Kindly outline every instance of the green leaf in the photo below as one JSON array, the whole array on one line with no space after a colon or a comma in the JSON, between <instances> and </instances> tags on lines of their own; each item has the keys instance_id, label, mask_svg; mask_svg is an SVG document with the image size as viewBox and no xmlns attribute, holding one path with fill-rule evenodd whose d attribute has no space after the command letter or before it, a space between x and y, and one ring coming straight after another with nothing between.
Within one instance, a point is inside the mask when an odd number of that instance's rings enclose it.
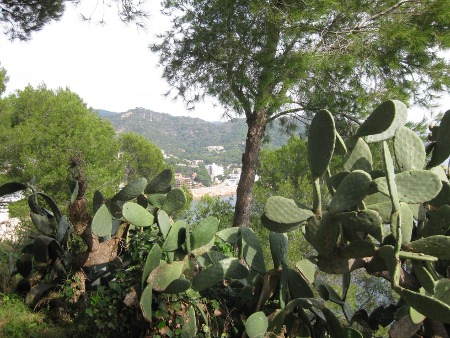
<instances>
[{"instance_id":1,"label":"green leaf","mask_svg":"<svg viewBox=\"0 0 450 338\"><path fill-rule=\"evenodd\" d=\"M346 211L355 207L361 202L366 195L370 185L371 181L370 175L363 171L357 170L356 171L350 172L342 181L339 185L330 203L329 208L330 213L335 213L339 212Z\"/></svg>"},{"instance_id":2,"label":"green leaf","mask_svg":"<svg viewBox=\"0 0 450 338\"><path fill-rule=\"evenodd\" d=\"M172 282L180 277L182 273L185 262L179 261L168 264L166 263L158 266L151 271L147 279L147 283L151 285L154 291L163 292Z\"/></svg>"},{"instance_id":3,"label":"green leaf","mask_svg":"<svg viewBox=\"0 0 450 338\"><path fill-rule=\"evenodd\" d=\"M152 287L151 285L147 285L142 293L140 300L140 307L142 311L144 317L147 321L151 322L152 320Z\"/></svg>"},{"instance_id":4,"label":"green leaf","mask_svg":"<svg viewBox=\"0 0 450 338\"><path fill-rule=\"evenodd\" d=\"M112 218L110 213L106 205L102 205L96 212L92 221L92 231L96 236L100 237L104 237L110 235L111 235L112 227Z\"/></svg>"},{"instance_id":5,"label":"green leaf","mask_svg":"<svg viewBox=\"0 0 450 338\"><path fill-rule=\"evenodd\" d=\"M408 115L407 108L404 103L396 100L389 100L379 105L360 128L360 129L364 129L360 132L358 129L358 133L360 136L367 135L365 140L369 143L383 141L388 139L394 136L397 129L406 124ZM363 127L366 123L370 128Z\"/></svg>"},{"instance_id":6,"label":"green leaf","mask_svg":"<svg viewBox=\"0 0 450 338\"><path fill-rule=\"evenodd\" d=\"M258 239L251 229L244 227L240 227L238 246L239 248L239 257L244 258L247 264L254 270L263 275L266 271L265 266L262 249Z\"/></svg>"},{"instance_id":7,"label":"green leaf","mask_svg":"<svg viewBox=\"0 0 450 338\"><path fill-rule=\"evenodd\" d=\"M154 216L149 213L146 209L139 205L133 202L128 202L123 205L122 212L125 219L132 224L138 227L146 227L151 226L154 222Z\"/></svg>"},{"instance_id":8,"label":"green leaf","mask_svg":"<svg viewBox=\"0 0 450 338\"><path fill-rule=\"evenodd\" d=\"M313 178L317 178L322 176L326 170L332 157L335 145L336 135L335 125L333 117L329 111L325 110L322 110L314 115L310 125L308 137L308 159L310 168Z\"/></svg>"},{"instance_id":9,"label":"green leaf","mask_svg":"<svg viewBox=\"0 0 450 338\"><path fill-rule=\"evenodd\" d=\"M0 186L0 197L2 197L6 195L12 194L16 192L24 190L28 188L28 185L22 183L14 182L8 182L10 183L6 183Z\"/></svg>"},{"instance_id":10,"label":"green leaf","mask_svg":"<svg viewBox=\"0 0 450 338\"><path fill-rule=\"evenodd\" d=\"M168 193L171 189L172 173L170 169L165 169L160 173L145 187L145 191L143 191L147 194L163 194Z\"/></svg>"},{"instance_id":11,"label":"green leaf","mask_svg":"<svg viewBox=\"0 0 450 338\"><path fill-rule=\"evenodd\" d=\"M164 210L170 215L174 212L180 210L184 208L187 202L185 194L182 189L173 189L168 193L166 198L163 203L162 208Z\"/></svg>"},{"instance_id":12,"label":"green leaf","mask_svg":"<svg viewBox=\"0 0 450 338\"><path fill-rule=\"evenodd\" d=\"M428 237L419 239L410 243L407 248L410 251L418 253L422 253L433 256L437 257L444 260L450 260L450 237L441 235L436 235Z\"/></svg>"},{"instance_id":13,"label":"green leaf","mask_svg":"<svg viewBox=\"0 0 450 338\"><path fill-rule=\"evenodd\" d=\"M191 236L191 249L193 250L201 247L211 242L215 235L218 230L219 221L216 217L210 216L205 219L201 220L199 224L193 229Z\"/></svg>"},{"instance_id":14,"label":"green leaf","mask_svg":"<svg viewBox=\"0 0 450 338\"><path fill-rule=\"evenodd\" d=\"M450 155L450 110L447 110L444 114L439 126L438 130L435 144L433 149L432 156L430 161L427 165L427 168L429 168L437 166L444 162Z\"/></svg>"},{"instance_id":15,"label":"green leaf","mask_svg":"<svg viewBox=\"0 0 450 338\"><path fill-rule=\"evenodd\" d=\"M162 251L158 244L154 244L151 249L146 259L146 261L143 269L142 278L142 284L143 286L148 277L151 271L155 269L158 265L159 266L162 254Z\"/></svg>"},{"instance_id":16,"label":"green leaf","mask_svg":"<svg viewBox=\"0 0 450 338\"><path fill-rule=\"evenodd\" d=\"M348 155L345 159L343 166L344 170L349 172L356 170L362 170L368 172L372 170L372 162L373 164L372 155L369 147L367 144L362 138L358 138L358 139L352 151Z\"/></svg>"},{"instance_id":17,"label":"green leaf","mask_svg":"<svg viewBox=\"0 0 450 338\"><path fill-rule=\"evenodd\" d=\"M254 313L246 320L245 325L246 332L249 338L263 338L268 328L268 320L263 311L258 312Z\"/></svg>"}]
</instances>

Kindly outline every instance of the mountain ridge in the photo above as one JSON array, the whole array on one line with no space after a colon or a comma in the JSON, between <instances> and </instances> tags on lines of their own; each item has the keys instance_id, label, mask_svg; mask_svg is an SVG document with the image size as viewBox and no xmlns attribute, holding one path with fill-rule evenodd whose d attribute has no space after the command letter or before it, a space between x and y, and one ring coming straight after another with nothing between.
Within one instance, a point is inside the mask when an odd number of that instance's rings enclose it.
<instances>
[{"instance_id":1,"label":"mountain ridge","mask_svg":"<svg viewBox=\"0 0 450 338\"><path fill-rule=\"evenodd\" d=\"M139 107L122 113L115 113L100 109L96 111L103 118L109 120L118 133L125 132L133 132L143 135L166 153L188 160L202 159L209 163L240 163L242 154L244 150L247 131L247 126L244 119L236 118L226 121L209 122L196 117L180 116L174 116L166 113L162 113ZM263 146L276 149L286 143L289 136L276 130L281 126L277 122L274 128L270 128L268 134L270 141ZM223 150L212 150L207 147L223 146Z\"/></svg>"}]
</instances>

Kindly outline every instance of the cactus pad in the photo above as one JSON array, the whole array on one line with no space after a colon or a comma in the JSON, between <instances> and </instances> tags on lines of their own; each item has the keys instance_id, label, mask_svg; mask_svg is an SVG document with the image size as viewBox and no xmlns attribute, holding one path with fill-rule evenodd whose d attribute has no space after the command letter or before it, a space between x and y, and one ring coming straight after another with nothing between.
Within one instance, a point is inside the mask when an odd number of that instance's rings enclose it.
<instances>
[{"instance_id":1,"label":"cactus pad","mask_svg":"<svg viewBox=\"0 0 450 338\"><path fill-rule=\"evenodd\" d=\"M282 233L270 232L269 237L270 248L273 262L274 262L274 269L278 269L280 267L283 260L286 257L288 249L288 238L286 234Z\"/></svg>"},{"instance_id":2,"label":"cactus pad","mask_svg":"<svg viewBox=\"0 0 450 338\"><path fill-rule=\"evenodd\" d=\"M239 259L235 258L227 258L209 266L205 269L200 272L193 280L192 284L192 288L197 291L201 291L206 289L222 281L231 275L233 271L239 268L240 264Z\"/></svg>"},{"instance_id":3,"label":"cactus pad","mask_svg":"<svg viewBox=\"0 0 450 338\"><path fill-rule=\"evenodd\" d=\"M445 323L450 323L450 305L442 301L438 298L437 292L432 296L415 292L407 289L401 289L400 294L407 304L408 304L421 314L428 318ZM447 291L448 294L448 288Z\"/></svg>"},{"instance_id":4,"label":"cactus pad","mask_svg":"<svg viewBox=\"0 0 450 338\"><path fill-rule=\"evenodd\" d=\"M310 286L309 281L305 280L301 274L297 271L289 268L288 271L288 285L290 294L292 299L301 298L313 298L314 294Z\"/></svg>"},{"instance_id":5,"label":"cactus pad","mask_svg":"<svg viewBox=\"0 0 450 338\"><path fill-rule=\"evenodd\" d=\"M111 199L112 202L119 201L128 201L132 199L137 197L139 194L143 192L148 181L144 178L140 178L129 183Z\"/></svg>"},{"instance_id":6,"label":"cactus pad","mask_svg":"<svg viewBox=\"0 0 450 338\"><path fill-rule=\"evenodd\" d=\"M259 311L261 312L256 312L251 315L247 320L245 324L245 326L246 332L249 338L264 338L266 332L268 328L268 320L264 313L265 312Z\"/></svg>"},{"instance_id":7,"label":"cactus pad","mask_svg":"<svg viewBox=\"0 0 450 338\"><path fill-rule=\"evenodd\" d=\"M334 215L335 220L341 223L346 232L361 232L369 234L381 243L383 238L383 221L377 211L366 209L358 212L356 211L338 213Z\"/></svg>"},{"instance_id":8,"label":"cactus pad","mask_svg":"<svg viewBox=\"0 0 450 338\"><path fill-rule=\"evenodd\" d=\"M445 161L450 155L450 110L445 112L440 124L439 128L437 132L436 141L433 150L431 159L429 163L427 164L427 168L430 168L439 165Z\"/></svg>"},{"instance_id":9,"label":"cactus pad","mask_svg":"<svg viewBox=\"0 0 450 338\"><path fill-rule=\"evenodd\" d=\"M372 170L372 162L373 164L372 155L370 149L367 144L362 138L358 138L351 153L344 159L343 167L345 171L362 170L368 172Z\"/></svg>"},{"instance_id":10,"label":"cactus pad","mask_svg":"<svg viewBox=\"0 0 450 338\"><path fill-rule=\"evenodd\" d=\"M305 236L309 243L318 251L320 255L327 256L331 254L336 247L336 243L338 235L339 229L339 224L333 220L333 218L330 213L324 212L320 220L315 217L310 218L307 223Z\"/></svg>"},{"instance_id":11,"label":"cactus pad","mask_svg":"<svg viewBox=\"0 0 450 338\"><path fill-rule=\"evenodd\" d=\"M162 247L162 250L166 252L170 251L174 251L181 247L185 240L186 236L186 222L182 220L177 220L172 226L166 238Z\"/></svg>"},{"instance_id":12,"label":"cactus pad","mask_svg":"<svg viewBox=\"0 0 450 338\"><path fill-rule=\"evenodd\" d=\"M165 211L161 209L162 210L158 210L157 217L157 223L160 230L162 234L164 239L166 238L172 225L172 222L168 215Z\"/></svg>"},{"instance_id":13,"label":"cactus pad","mask_svg":"<svg viewBox=\"0 0 450 338\"><path fill-rule=\"evenodd\" d=\"M450 260L450 236L437 235L424 238L411 242L408 246L409 251L426 254L437 257L444 260Z\"/></svg>"},{"instance_id":14,"label":"cactus pad","mask_svg":"<svg viewBox=\"0 0 450 338\"><path fill-rule=\"evenodd\" d=\"M28 185L16 182L7 182L9 183L2 184L0 187L0 197L2 197L6 195L12 194L16 192L24 190L28 188Z\"/></svg>"},{"instance_id":15,"label":"cactus pad","mask_svg":"<svg viewBox=\"0 0 450 338\"><path fill-rule=\"evenodd\" d=\"M265 216L270 220L277 223L285 224L287 228L293 228L297 226L311 217L315 215L313 212L305 207L298 207L294 200L286 198L279 196L271 196L267 201L265 205L264 212ZM273 229L269 229L272 231L281 232L286 232Z\"/></svg>"},{"instance_id":16,"label":"cactus pad","mask_svg":"<svg viewBox=\"0 0 450 338\"><path fill-rule=\"evenodd\" d=\"M371 179L370 175L363 171L357 170L350 173L343 179L341 183L338 187L331 201L329 206L329 210L331 213L335 213L348 210L353 208L357 206L363 199L367 193L368 189L370 185Z\"/></svg>"},{"instance_id":17,"label":"cactus pad","mask_svg":"<svg viewBox=\"0 0 450 338\"><path fill-rule=\"evenodd\" d=\"M407 109L404 103L396 100L388 100L378 106L363 124L358 131L358 136L366 136L366 141L369 143L387 140L395 135L396 130L407 122Z\"/></svg>"},{"instance_id":18,"label":"cactus pad","mask_svg":"<svg viewBox=\"0 0 450 338\"><path fill-rule=\"evenodd\" d=\"M343 249L342 253L342 257L349 258L359 258L370 257L374 255L376 250L374 244L368 241L362 240L355 240Z\"/></svg>"},{"instance_id":19,"label":"cactus pad","mask_svg":"<svg viewBox=\"0 0 450 338\"><path fill-rule=\"evenodd\" d=\"M310 169L314 179L322 176L326 170L332 157L335 145L336 133L334 120L330 112L326 110L322 110L315 114L311 122L308 138L308 157Z\"/></svg>"},{"instance_id":20,"label":"cactus pad","mask_svg":"<svg viewBox=\"0 0 450 338\"><path fill-rule=\"evenodd\" d=\"M191 283L182 275L182 278L176 279L170 283L164 291L164 293L169 294L178 294L186 291L191 287Z\"/></svg>"},{"instance_id":21,"label":"cactus pad","mask_svg":"<svg viewBox=\"0 0 450 338\"><path fill-rule=\"evenodd\" d=\"M179 261L169 264L165 263L156 267L156 268L151 271L147 279L147 283L151 285L154 291L163 292L172 282L180 277L182 273L185 262Z\"/></svg>"},{"instance_id":22,"label":"cactus pad","mask_svg":"<svg viewBox=\"0 0 450 338\"><path fill-rule=\"evenodd\" d=\"M133 224L138 227L144 227L151 226L154 222L154 216L152 215L145 209L141 206L135 203L131 202L126 202L123 206L122 212L125 219L129 222Z\"/></svg>"},{"instance_id":23,"label":"cactus pad","mask_svg":"<svg viewBox=\"0 0 450 338\"><path fill-rule=\"evenodd\" d=\"M410 170L419 170L424 168L425 164L425 156L426 158L425 147L423 142L418 135L407 127L402 126L397 129L395 135L394 142L394 146L397 164L401 171Z\"/></svg>"},{"instance_id":24,"label":"cactus pad","mask_svg":"<svg viewBox=\"0 0 450 338\"><path fill-rule=\"evenodd\" d=\"M142 280L142 285L144 285L144 283L147 279L151 271L156 268L159 264L161 259L162 253L162 251L158 244L154 244L156 245L153 245L146 259L146 261L143 269Z\"/></svg>"},{"instance_id":25,"label":"cactus pad","mask_svg":"<svg viewBox=\"0 0 450 338\"><path fill-rule=\"evenodd\" d=\"M163 194L168 193L171 189L172 173L170 169L165 169L160 173L149 183L146 186L143 191L147 194Z\"/></svg>"},{"instance_id":26,"label":"cactus pad","mask_svg":"<svg viewBox=\"0 0 450 338\"><path fill-rule=\"evenodd\" d=\"M247 264L255 271L261 274L264 274L266 270L263 256L263 252L260 244L258 239L251 229L244 227L240 227L238 244L239 252L239 257L244 259Z\"/></svg>"},{"instance_id":27,"label":"cactus pad","mask_svg":"<svg viewBox=\"0 0 450 338\"><path fill-rule=\"evenodd\" d=\"M334 153L341 155L345 155L347 153L347 149L346 145L344 141L337 131L336 132L336 136Z\"/></svg>"},{"instance_id":28,"label":"cactus pad","mask_svg":"<svg viewBox=\"0 0 450 338\"><path fill-rule=\"evenodd\" d=\"M408 203L422 203L431 200L438 195L442 187L442 184L438 176L432 172L427 170L413 170L401 172L394 176L398 192L399 200ZM373 181L377 190L388 196L389 196L389 190L388 190L385 178L378 178Z\"/></svg>"},{"instance_id":29,"label":"cactus pad","mask_svg":"<svg viewBox=\"0 0 450 338\"><path fill-rule=\"evenodd\" d=\"M181 189L173 189L168 193L166 198L163 203L162 208L164 210L170 215L174 212L183 208L184 208L187 202L185 194L183 190Z\"/></svg>"},{"instance_id":30,"label":"cactus pad","mask_svg":"<svg viewBox=\"0 0 450 338\"><path fill-rule=\"evenodd\" d=\"M219 221L216 217L210 216L200 222L193 230L191 236L191 249L196 249L201 247L211 242L215 235L218 230Z\"/></svg>"},{"instance_id":31,"label":"cactus pad","mask_svg":"<svg viewBox=\"0 0 450 338\"><path fill-rule=\"evenodd\" d=\"M224 229L216 233L216 236L224 241L229 243L232 244L236 244L238 240L239 227L232 227L230 228Z\"/></svg>"},{"instance_id":32,"label":"cactus pad","mask_svg":"<svg viewBox=\"0 0 450 338\"><path fill-rule=\"evenodd\" d=\"M140 300L140 307L142 311L144 317L147 321L151 322L152 320L152 289L151 285L147 285L142 293Z\"/></svg>"},{"instance_id":33,"label":"cactus pad","mask_svg":"<svg viewBox=\"0 0 450 338\"><path fill-rule=\"evenodd\" d=\"M411 239L413 227L414 225L413 214L408 204L401 201L399 212L401 216L400 218L401 220L400 228L401 230L401 245L405 245L409 244ZM397 223L398 219L397 217L393 217L391 223L391 231L395 239L397 239L397 227L398 227Z\"/></svg>"},{"instance_id":34,"label":"cactus pad","mask_svg":"<svg viewBox=\"0 0 450 338\"><path fill-rule=\"evenodd\" d=\"M450 229L450 205L444 205L437 209L427 211L428 220L424 225L420 232L420 237L427 237L437 235L445 235Z\"/></svg>"},{"instance_id":35,"label":"cactus pad","mask_svg":"<svg viewBox=\"0 0 450 338\"><path fill-rule=\"evenodd\" d=\"M441 181L442 183L442 187L439 193L436 197L429 201L429 204L433 206L434 207L439 207L448 204L450 204L450 183L447 181Z\"/></svg>"},{"instance_id":36,"label":"cactus pad","mask_svg":"<svg viewBox=\"0 0 450 338\"><path fill-rule=\"evenodd\" d=\"M92 231L96 236L101 237L111 235L112 227L112 218L110 213L106 205L102 205L96 212L92 221Z\"/></svg>"},{"instance_id":37,"label":"cactus pad","mask_svg":"<svg viewBox=\"0 0 450 338\"><path fill-rule=\"evenodd\" d=\"M316 264L314 263L309 259L302 259L296 263L296 267L305 280L310 284L314 283L315 278Z\"/></svg>"}]
</instances>

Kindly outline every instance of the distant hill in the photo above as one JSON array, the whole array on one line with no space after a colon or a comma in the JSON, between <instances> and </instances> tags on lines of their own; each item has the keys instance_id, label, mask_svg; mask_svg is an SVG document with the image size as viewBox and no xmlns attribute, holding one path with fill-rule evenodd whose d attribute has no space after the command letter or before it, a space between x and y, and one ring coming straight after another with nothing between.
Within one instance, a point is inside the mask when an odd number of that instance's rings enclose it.
<instances>
[{"instance_id":1,"label":"distant hill","mask_svg":"<svg viewBox=\"0 0 450 338\"><path fill-rule=\"evenodd\" d=\"M99 114L110 121L114 127L119 133L132 131L145 136L152 142L169 154L175 155L180 158L192 160L201 158L207 162L228 163L240 163L242 154L244 150L247 130L247 126L244 119L235 119L225 122L209 122L196 118L180 116L174 116L164 113L160 113L142 108L136 108L123 113L113 113L99 109ZM279 126L277 123L275 127L269 131L270 142L264 146L276 148L281 146L287 142L288 136L276 131ZM224 151L207 150L211 146L224 146Z\"/></svg>"},{"instance_id":2,"label":"distant hill","mask_svg":"<svg viewBox=\"0 0 450 338\"><path fill-rule=\"evenodd\" d=\"M95 111L102 117L107 117L116 115L119 113L108 111L109 110L98 109L93 110Z\"/></svg>"}]
</instances>

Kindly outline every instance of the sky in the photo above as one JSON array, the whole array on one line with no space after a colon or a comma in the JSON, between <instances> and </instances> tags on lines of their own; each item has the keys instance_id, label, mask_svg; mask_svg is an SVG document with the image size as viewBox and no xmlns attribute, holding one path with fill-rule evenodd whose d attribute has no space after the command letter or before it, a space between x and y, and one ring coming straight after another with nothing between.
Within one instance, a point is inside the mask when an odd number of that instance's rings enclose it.
<instances>
[{"instance_id":1,"label":"sky","mask_svg":"<svg viewBox=\"0 0 450 338\"><path fill-rule=\"evenodd\" d=\"M157 0L151 3L152 7L148 8L150 15L146 31L138 30L134 24L124 25L117 17L116 12L112 9L95 8L95 1L84 1L82 7L75 7L68 5L62 20L46 25L43 30L33 33L31 41L18 41L10 42L4 34L0 34L0 65L6 69L10 79L7 85L7 94L22 89L29 84L35 86L43 84L52 89L68 87L82 98L89 107L117 112L123 112L136 107L143 107L154 111L201 118L210 121L222 120L223 110L219 107L214 105L212 100L197 104L194 111L188 111L182 101L163 96L171 88L161 76L162 68L158 67L158 56L151 52L148 46L156 40L156 34L169 28L168 20L160 14ZM411 108L409 117L413 120L420 120L424 115L429 118L430 113ZM443 112L450 108L450 96L446 95L436 112ZM88 16L94 11L92 23L83 22L80 17L80 13ZM107 25L95 24L103 15Z\"/></svg>"},{"instance_id":2,"label":"sky","mask_svg":"<svg viewBox=\"0 0 450 338\"><path fill-rule=\"evenodd\" d=\"M163 96L170 88L166 81L161 78L162 68L158 67L158 58L148 47L151 42L156 42L156 34L169 27L168 22L159 12L159 8L149 8L150 17L146 31L140 30L133 24L125 25L118 18L114 9L105 10L97 8L94 13L93 22L89 23L81 21L80 14L89 15L94 9L95 1L84 1L84 8L68 6L61 20L47 25L41 31L33 33L31 40L26 42L18 41L10 42L4 34L0 34L0 65L6 69L9 77L7 93L22 89L29 84L36 86L45 83L48 89L67 88L78 94L92 108L109 110L115 112L123 112L136 107L143 107L154 111L200 118L211 121L219 121L224 111L219 107L214 107L213 101L197 104L195 111L188 111L181 100L174 100ZM96 24L105 13L106 25Z\"/></svg>"}]
</instances>

